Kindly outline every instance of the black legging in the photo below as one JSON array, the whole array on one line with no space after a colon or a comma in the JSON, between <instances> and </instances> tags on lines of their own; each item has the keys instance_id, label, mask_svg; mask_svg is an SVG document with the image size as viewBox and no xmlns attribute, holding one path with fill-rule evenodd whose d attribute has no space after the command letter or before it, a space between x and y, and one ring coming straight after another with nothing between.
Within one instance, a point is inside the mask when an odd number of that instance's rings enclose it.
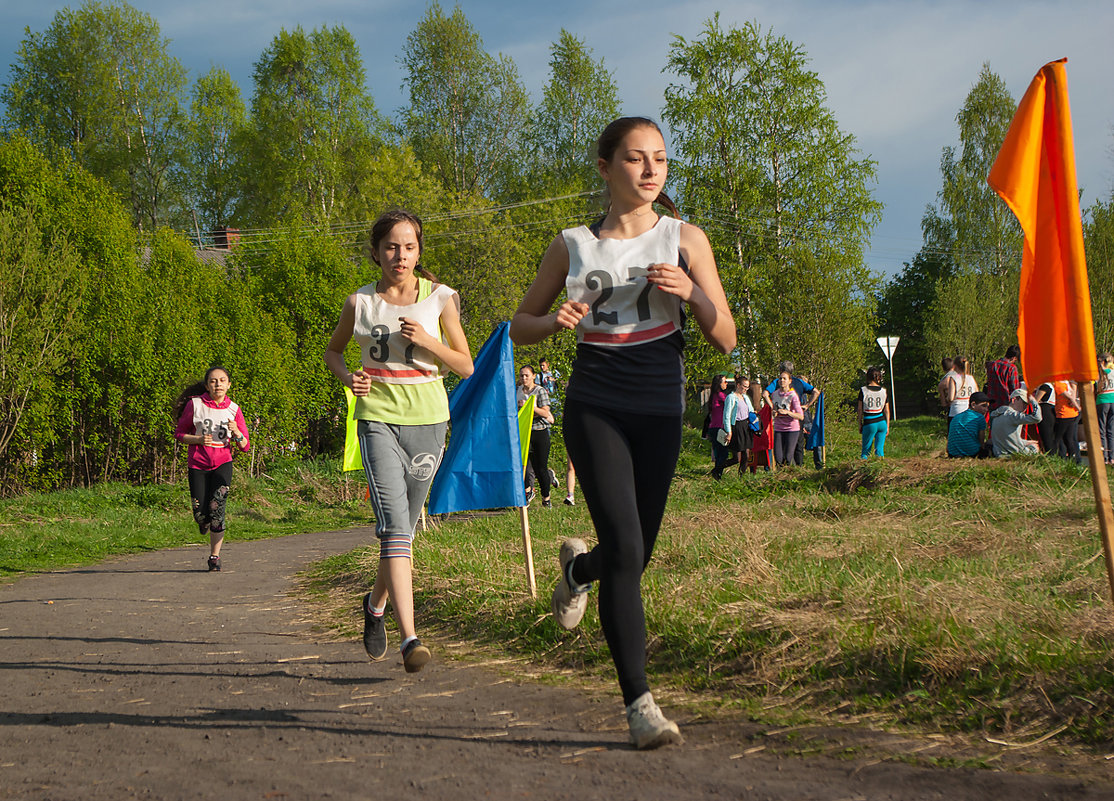
<instances>
[{"instance_id":1,"label":"black legging","mask_svg":"<svg viewBox=\"0 0 1114 801\"><path fill-rule=\"evenodd\" d=\"M1043 452L1055 455L1057 451L1057 445L1055 437L1055 426L1056 422L1055 411L1055 405L1051 403L1041 403L1040 407L1042 414L1042 419L1038 426L1038 432Z\"/></svg>"},{"instance_id":2,"label":"black legging","mask_svg":"<svg viewBox=\"0 0 1114 801\"><path fill-rule=\"evenodd\" d=\"M1055 443L1055 447L1052 452L1062 457L1075 459L1079 458L1078 429L1079 415L1068 418L1055 418L1053 439Z\"/></svg>"},{"instance_id":3,"label":"black legging","mask_svg":"<svg viewBox=\"0 0 1114 801\"><path fill-rule=\"evenodd\" d=\"M681 438L681 417L617 412L569 399L565 405L564 436L568 455L576 466L577 476L598 536L598 545L588 553L577 557L572 568L573 581L583 584L599 581L599 609L601 625L613 659L626 706L649 690L645 670L646 630L640 585L641 576L650 559L663 516L670 485L679 454Z\"/></svg>"},{"instance_id":4,"label":"black legging","mask_svg":"<svg viewBox=\"0 0 1114 801\"><path fill-rule=\"evenodd\" d=\"M528 453L528 462L529 468L526 479L526 486L532 486L531 474L537 479L542 499L550 498L551 482L548 466L548 461L551 444L551 438L550 429L531 430Z\"/></svg>"},{"instance_id":5,"label":"black legging","mask_svg":"<svg viewBox=\"0 0 1114 801\"><path fill-rule=\"evenodd\" d=\"M225 530L226 503L230 488L233 463L229 461L211 470L203 470L196 468L188 468L188 481L194 518L202 535L206 535L211 531L218 534Z\"/></svg>"}]
</instances>

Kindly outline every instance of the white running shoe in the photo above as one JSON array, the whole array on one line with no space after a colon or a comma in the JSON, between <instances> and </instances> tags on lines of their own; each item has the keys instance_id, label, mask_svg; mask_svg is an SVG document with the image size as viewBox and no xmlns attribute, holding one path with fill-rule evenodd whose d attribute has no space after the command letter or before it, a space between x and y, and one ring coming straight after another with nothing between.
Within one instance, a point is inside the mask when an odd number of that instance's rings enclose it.
<instances>
[{"instance_id":1,"label":"white running shoe","mask_svg":"<svg viewBox=\"0 0 1114 801\"><path fill-rule=\"evenodd\" d=\"M646 692L625 709L630 731L630 739L635 748L641 750L655 749L668 744L682 744L683 740L678 727L674 722L667 719L654 701L650 692Z\"/></svg>"},{"instance_id":2,"label":"white running shoe","mask_svg":"<svg viewBox=\"0 0 1114 801\"><path fill-rule=\"evenodd\" d=\"M552 596L551 609L554 617L559 626L567 630L575 628L581 620L587 608L587 591L591 585L571 587L567 579L567 565L579 554L586 553L588 549L585 542L578 538L569 538L562 543L559 554L560 568L560 575Z\"/></svg>"}]
</instances>

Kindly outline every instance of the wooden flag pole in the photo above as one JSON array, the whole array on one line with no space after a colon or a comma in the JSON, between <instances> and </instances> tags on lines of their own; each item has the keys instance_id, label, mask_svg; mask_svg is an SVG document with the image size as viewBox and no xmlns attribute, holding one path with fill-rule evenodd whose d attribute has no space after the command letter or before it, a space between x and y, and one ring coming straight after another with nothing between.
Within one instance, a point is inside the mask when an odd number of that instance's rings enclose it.
<instances>
[{"instance_id":1,"label":"wooden flag pole","mask_svg":"<svg viewBox=\"0 0 1114 801\"><path fill-rule=\"evenodd\" d=\"M1086 434L1088 458L1099 524L1112 600L1114 600L1114 534L1114 516L1099 432L1093 383L1080 381L1082 392L1084 423Z\"/></svg>"},{"instance_id":2,"label":"wooden flag pole","mask_svg":"<svg viewBox=\"0 0 1114 801\"><path fill-rule=\"evenodd\" d=\"M526 569L528 588L532 598L537 598L537 593L530 532L527 507L519 507L519 512L523 538Z\"/></svg>"}]
</instances>

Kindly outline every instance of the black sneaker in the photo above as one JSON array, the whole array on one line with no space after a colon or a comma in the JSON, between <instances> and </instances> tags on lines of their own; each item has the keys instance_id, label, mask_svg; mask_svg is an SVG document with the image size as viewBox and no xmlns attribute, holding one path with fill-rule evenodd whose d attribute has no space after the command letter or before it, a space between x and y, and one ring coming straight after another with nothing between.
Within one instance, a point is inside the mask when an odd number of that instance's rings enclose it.
<instances>
[{"instance_id":1,"label":"black sneaker","mask_svg":"<svg viewBox=\"0 0 1114 801\"><path fill-rule=\"evenodd\" d=\"M221 561L219 555L210 555L208 558L208 570L211 572L221 572Z\"/></svg>"},{"instance_id":2,"label":"black sneaker","mask_svg":"<svg viewBox=\"0 0 1114 801\"><path fill-rule=\"evenodd\" d=\"M543 508L552 508L552 502L550 498L546 498L542 500L541 504Z\"/></svg>"},{"instance_id":3,"label":"black sneaker","mask_svg":"<svg viewBox=\"0 0 1114 801\"><path fill-rule=\"evenodd\" d=\"M363 597L362 605L364 616L364 622L363 643L368 656L373 661L380 661L385 658L387 651L387 640L385 626L384 615L376 616L369 611L368 604L370 592Z\"/></svg>"},{"instance_id":4,"label":"black sneaker","mask_svg":"<svg viewBox=\"0 0 1114 801\"><path fill-rule=\"evenodd\" d=\"M525 499L527 505L531 503L535 496L535 492L533 488L527 488L525 492Z\"/></svg>"},{"instance_id":5,"label":"black sneaker","mask_svg":"<svg viewBox=\"0 0 1114 801\"><path fill-rule=\"evenodd\" d=\"M421 643L419 639L413 639L402 652L405 671L409 673L419 672L431 659L431 653L429 649Z\"/></svg>"},{"instance_id":6,"label":"black sneaker","mask_svg":"<svg viewBox=\"0 0 1114 801\"><path fill-rule=\"evenodd\" d=\"M566 496L563 503L568 506L575 506L575 502L574 498L570 496Z\"/></svg>"}]
</instances>

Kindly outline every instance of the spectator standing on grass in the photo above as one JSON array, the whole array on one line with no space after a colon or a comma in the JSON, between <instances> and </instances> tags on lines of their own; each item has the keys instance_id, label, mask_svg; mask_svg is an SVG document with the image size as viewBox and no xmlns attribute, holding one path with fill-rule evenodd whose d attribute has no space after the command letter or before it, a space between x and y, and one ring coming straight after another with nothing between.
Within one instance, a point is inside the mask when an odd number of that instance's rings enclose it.
<instances>
[{"instance_id":1,"label":"spectator standing on grass","mask_svg":"<svg viewBox=\"0 0 1114 801\"><path fill-rule=\"evenodd\" d=\"M861 441L861 459L867 459L872 450L877 457L884 458L884 449L890 415L890 409L886 387L881 386L882 370L877 367L869 367L867 371L867 384L861 388L857 405L857 412Z\"/></svg>"},{"instance_id":2,"label":"spectator standing on grass","mask_svg":"<svg viewBox=\"0 0 1114 801\"><path fill-rule=\"evenodd\" d=\"M969 408L972 395L979 390L977 383L973 377L969 375L969 366L968 359L963 356L956 356L953 360L953 369L952 374L949 378L947 398L949 405L949 430L956 416Z\"/></svg>"},{"instance_id":3,"label":"spectator standing on grass","mask_svg":"<svg viewBox=\"0 0 1114 801\"><path fill-rule=\"evenodd\" d=\"M989 398L984 392L974 392L968 399L968 407L951 419L947 445L947 456L955 458L983 458L989 454L989 449L985 445L987 426L986 416L989 410Z\"/></svg>"},{"instance_id":4,"label":"spectator standing on grass","mask_svg":"<svg viewBox=\"0 0 1114 801\"><path fill-rule=\"evenodd\" d=\"M950 357L944 357L941 361L941 366L944 372L937 386L938 403L944 415L944 418L950 428L950 408L949 395L952 378L956 375L953 366L953 359Z\"/></svg>"},{"instance_id":5,"label":"spectator standing on grass","mask_svg":"<svg viewBox=\"0 0 1114 801\"><path fill-rule=\"evenodd\" d=\"M1039 403L1035 397L1029 396L1026 388L1020 387L1011 392L1010 403L993 410L990 414L991 444L994 456L1005 457L1015 454L1037 454L1037 444L1022 438L1022 429L1027 425L1041 423L1042 415Z\"/></svg>"},{"instance_id":6,"label":"spectator standing on grass","mask_svg":"<svg viewBox=\"0 0 1114 801\"><path fill-rule=\"evenodd\" d=\"M1038 386L1034 394L1041 412L1041 420L1038 427L1039 444L1043 452L1055 454L1056 450L1055 431L1056 415L1055 411L1056 395L1052 382L1046 382Z\"/></svg>"},{"instance_id":7,"label":"spectator standing on grass","mask_svg":"<svg viewBox=\"0 0 1114 801\"><path fill-rule=\"evenodd\" d=\"M950 381L954 374L953 361L952 357L944 357L941 361L941 365L944 373L939 382L937 388L939 405L942 409L947 410L949 406L948 396Z\"/></svg>"},{"instance_id":8,"label":"spectator standing on grass","mask_svg":"<svg viewBox=\"0 0 1114 801\"><path fill-rule=\"evenodd\" d=\"M590 552L581 539L568 538L560 548L560 572L551 607L559 627L576 628L585 612L590 584L599 581L599 619L617 672L633 746L643 750L683 741L677 725L665 717L650 693L646 672L646 626L640 578L651 559L680 450L684 393L682 311L685 307L715 351L728 354L736 345L735 324L721 285L710 243L701 228L680 221L673 203L662 191L668 171L664 138L658 126L647 118L625 117L610 123L597 141L597 168L607 186L610 204L605 216L592 225L565 230L552 241L512 321L511 336L517 344L532 344L563 330L577 331L577 359L565 395L564 435L599 542ZM660 217L653 207L656 201L675 216ZM569 298L549 312L563 290ZM637 392L615 390L638 386Z\"/></svg>"},{"instance_id":9,"label":"spectator standing on grass","mask_svg":"<svg viewBox=\"0 0 1114 801\"><path fill-rule=\"evenodd\" d=\"M517 393L517 402L519 409L524 406L528 398L533 397L535 401L532 420L525 480L527 493L527 504L534 498L534 482L538 483L544 508L550 508L552 504L550 494L553 478L547 463L551 446L550 428L554 422L549 394L543 387L535 382L535 371L531 365L524 365L520 371L521 384Z\"/></svg>"},{"instance_id":10,"label":"spectator standing on grass","mask_svg":"<svg viewBox=\"0 0 1114 801\"><path fill-rule=\"evenodd\" d=\"M794 375L795 363L787 360L780 363L778 367L778 375L787 371L791 377L791 387L796 392L803 413L808 410L819 395L819 390L809 382L805 377ZM805 438L802 432L797 441L794 452L791 456L791 461L798 466L803 466L803 455L805 447ZM770 404L772 394L777 388L779 379L775 378L763 389L763 399ZM775 422L777 418L775 413Z\"/></svg>"},{"instance_id":11,"label":"spectator standing on grass","mask_svg":"<svg viewBox=\"0 0 1114 801\"><path fill-rule=\"evenodd\" d=\"M362 601L365 651L374 662L384 659L388 650L384 615L388 598L393 606L401 641L401 652L406 672L418 672L429 662L432 653L416 636L412 580L412 548L416 526L443 452L450 410L441 372L448 369L466 379L473 371L473 363L460 320L459 295L419 267L423 240L421 219L407 211L397 210L381 214L370 231L371 257L381 270L381 278L347 296L324 355L324 362L341 383L354 393L358 443L376 522L375 534L379 542L379 559L375 582ZM360 366L350 373L343 352L353 338L360 347Z\"/></svg>"},{"instance_id":12,"label":"spectator standing on grass","mask_svg":"<svg viewBox=\"0 0 1114 801\"><path fill-rule=\"evenodd\" d=\"M551 368L548 359L544 358L539 361L539 370L537 378L537 383L544 388L549 395L552 402L557 394L559 388L560 372Z\"/></svg>"},{"instance_id":13,"label":"spectator standing on grass","mask_svg":"<svg viewBox=\"0 0 1114 801\"><path fill-rule=\"evenodd\" d=\"M711 445L714 464L711 474L716 480L720 480L730 455L730 451L726 443L728 438L724 433L724 413L727 395L728 395L726 377L720 373L712 377L711 384L711 389L708 402L709 426L709 438Z\"/></svg>"},{"instance_id":14,"label":"spectator standing on grass","mask_svg":"<svg viewBox=\"0 0 1114 801\"><path fill-rule=\"evenodd\" d=\"M1104 462L1109 465L1114 463L1114 355L1108 352L1104 352L1098 357L1099 367L1099 375L1096 387L1096 411Z\"/></svg>"},{"instance_id":15,"label":"spectator standing on grass","mask_svg":"<svg viewBox=\"0 0 1114 801\"><path fill-rule=\"evenodd\" d=\"M188 480L193 516L202 536L209 536L210 552L207 563L209 572L219 572L221 568L220 554L225 534L227 499L230 492L233 461L232 446L245 453L250 447L246 424L240 407L227 396L231 385L228 370L219 366L212 366L205 373L204 380L187 387L179 396L175 410L178 421L174 434L178 440L188 445L187 458Z\"/></svg>"},{"instance_id":16,"label":"spectator standing on grass","mask_svg":"<svg viewBox=\"0 0 1114 801\"><path fill-rule=\"evenodd\" d=\"M801 422L805 416L799 396L792 386L792 375L787 371L783 371L779 377L774 391L771 395L770 405L773 412L774 452L776 464L780 467L793 463L796 446L801 434Z\"/></svg>"},{"instance_id":17,"label":"spectator standing on grass","mask_svg":"<svg viewBox=\"0 0 1114 801\"><path fill-rule=\"evenodd\" d=\"M1081 405L1079 400L1075 381L1060 380L1052 383L1056 394L1055 407L1055 424L1053 432L1054 447L1049 451L1063 457L1079 461L1078 424Z\"/></svg>"},{"instance_id":18,"label":"spectator standing on grass","mask_svg":"<svg viewBox=\"0 0 1114 801\"><path fill-rule=\"evenodd\" d=\"M756 413L758 420L758 430L754 433L750 457L748 464L752 473L757 472L758 467L762 467L765 472L769 472L773 465L772 453L773 449L773 414L770 405L764 400L759 400L760 407Z\"/></svg>"},{"instance_id":19,"label":"spectator standing on grass","mask_svg":"<svg viewBox=\"0 0 1114 801\"><path fill-rule=\"evenodd\" d=\"M571 506L575 506L575 497L576 475L574 466L570 457L566 457L566 496L564 500L564 505Z\"/></svg>"},{"instance_id":20,"label":"spectator standing on grass","mask_svg":"<svg viewBox=\"0 0 1114 801\"><path fill-rule=\"evenodd\" d=\"M1003 358L986 363L987 377L985 391L990 399L990 408L992 412L999 407L1009 405L1012 393L1021 386L1019 373L1017 365L1020 355L1020 349L1018 345L1010 345L1007 349Z\"/></svg>"},{"instance_id":21,"label":"spectator standing on grass","mask_svg":"<svg viewBox=\"0 0 1114 801\"><path fill-rule=\"evenodd\" d=\"M733 392L728 395L725 403L724 426L728 433L728 445L737 455L739 476L744 475L749 461L749 453L753 440L753 430L750 424L752 414L754 414L752 402L749 396L750 382L749 378L741 374L736 374Z\"/></svg>"}]
</instances>

